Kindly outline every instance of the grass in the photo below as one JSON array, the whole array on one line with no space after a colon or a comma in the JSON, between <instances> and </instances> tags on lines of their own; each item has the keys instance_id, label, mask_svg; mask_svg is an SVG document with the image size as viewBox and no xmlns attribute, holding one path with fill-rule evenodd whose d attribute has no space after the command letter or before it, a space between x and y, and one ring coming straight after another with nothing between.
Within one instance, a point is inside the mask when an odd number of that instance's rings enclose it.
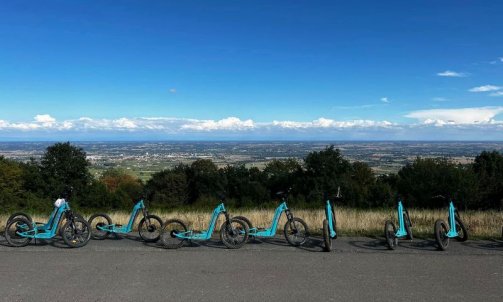
<instances>
[{"instance_id":1,"label":"grass","mask_svg":"<svg viewBox=\"0 0 503 302\"><path fill-rule=\"evenodd\" d=\"M385 220L391 220L396 223L397 219L395 210L366 210L338 207L336 211L339 234L343 236L382 236ZM460 214L467 227L471 239L481 239L502 238L503 212L497 211L467 211ZM413 226L414 237L425 238L432 238L434 222L439 218L447 220L447 209L435 210L421 210L409 209ZM181 219L193 230L202 230L208 227L211 211L185 211L157 212L151 212L161 217L163 221L173 218ZM263 227L269 227L274 213L274 209L256 209L254 210L236 210L230 211L233 216L244 216L250 219L254 226ZM321 234L322 222L325 217L324 210L298 210L292 209L294 216L304 219L313 234ZM130 214L125 212L115 212L109 214L115 224L127 224ZM7 215L0 215L0 228L2 232L8 217ZM282 232L286 219L282 214L278 227L278 233ZM35 221L46 221L48 216L40 215L33 215ZM216 230L218 230L224 217L220 217Z\"/></svg>"}]
</instances>

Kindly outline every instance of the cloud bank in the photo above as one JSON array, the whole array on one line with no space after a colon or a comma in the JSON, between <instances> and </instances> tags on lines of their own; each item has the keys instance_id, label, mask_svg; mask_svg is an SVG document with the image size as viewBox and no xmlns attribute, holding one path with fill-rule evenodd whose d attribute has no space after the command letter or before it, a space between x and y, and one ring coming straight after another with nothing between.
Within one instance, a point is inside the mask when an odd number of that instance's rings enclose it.
<instances>
[{"instance_id":1,"label":"cloud bank","mask_svg":"<svg viewBox=\"0 0 503 302\"><path fill-rule=\"evenodd\" d=\"M498 115L503 113L503 107L474 107L472 108L434 109L413 111L404 115L409 121L400 123L383 120L358 119L352 120L339 120L322 117L310 121L278 120L267 122L259 122L252 119L242 119L238 117L228 117L216 120L212 119L198 119L167 117L124 117L113 119L82 117L76 119L58 120L48 114L38 114L31 121L19 122L0 120L0 139L4 140L9 138L24 139L67 139L71 140L82 139L133 139L138 140L161 139L280 139L284 140L307 139L409 140L422 139L472 139L477 140L486 139L503 140L503 121L498 120Z\"/></svg>"}]
</instances>

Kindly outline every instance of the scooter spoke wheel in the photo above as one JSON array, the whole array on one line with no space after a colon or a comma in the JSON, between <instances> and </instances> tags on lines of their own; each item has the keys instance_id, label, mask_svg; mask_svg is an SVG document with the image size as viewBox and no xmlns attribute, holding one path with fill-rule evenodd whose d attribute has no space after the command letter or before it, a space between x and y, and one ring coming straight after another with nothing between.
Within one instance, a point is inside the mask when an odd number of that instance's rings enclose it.
<instances>
[{"instance_id":1,"label":"scooter spoke wheel","mask_svg":"<svg viewBox=\"0 0 503 302\"><path fill-rule=\"evenodd\" d=\"M300 218L294 217L291 221L287 221L284 227L284 235L288 243L294 246L301 246L306 242L309 237L309 232L307 224Z\"/></svg>"},{"instance_id":2,"label":"scooter spoke wheel","mask_svg":"<svg viewBox=\"0 0 503 302\"><path fill-rule=\"evenodd\" d=\"M385 224L384 233L387 245L388 245L388 249L392 250L396 249L396 248L398 244L398 240L396 237L396 228L393 222L389 221L386 221Z\"/></svg>"},{"instance_id":3,"label":"scooter spoke wheel","mask_svg":"<svg viewBox=\"0 0 503 302\"><path fill-rule=\"evenodd\" d=\"M14 218L7 223L4 235L7 241L11 246L18 247L22 247L28 245L32 238L30 238L20 235L20 233L25 232L29 232L29 234L33 234L33 226L30 221L23 217Z\"/></svg>"},{"instance_id":4,"label":"scooter spoke wheel","mask_svg":"<svg viewBox=\"0 0 503 302\"><path fill-rule=\"evenodd\" d=\"M222 225L220 231L220 236L221 240L226 247L231 249L235 249L240 248L248 241L249 231L248 224L240 219L233 218L228 221L225 221Z\"/></svg>"},{"instance_id":5,"label":"scooter spoke wheel","mask_svg":"<svg viewBox=\"0 0 503 302\"><path fill-rule=\"evenodd\" d=\"M30 215L27 214L23 212L16 212L9 216L7 223L8 223L15 218L17 218L21 217L26 219L31 222L33 221Z\"/></svg>"},{"instance_id":6,"label":"scooter spoke wheel","mask_svg":"<svg viewBox=\"0 0 503 302\"><path fill-rule=\"evenodd\" d=\"M244 222L248 225L248 227L250 231L253 227L253 225L251 221L247 218L243 216L236 216L232 218L240 220ZM251 238L253 240L255 236L254 236L250 234L249 235L248 242Z\"/></svg>"},{"instance_id":7,"label":"scooter spoke wheel","mask_svg":"<svg viewBox=\"0 0 503 302\"><path fill-rule=\"evenodd\" d=\"M63 226L66 224L67 220L68 222L67 217L63 217L58 225L58 229L59 229L58 233L62 238L63 236ZM85 220L82 215L81 215L77 213L73 213L73 216Z\"/></svg>"},{"instance_id":8,"label":"scooter spoke wheel","mask_svg":"<svg viewBox=\"0 0 503 302\"><path fill-rule=\"evenodd\" d=\"M458 234L458 235L456 238L458 241L463 242L467 240L468 240L468 233L466 227L464 223L459 216L460 215L456 213L455 218L456 230Z\"/></svg>"},{"instance_id":9,"label":"scooter spoke wheel","mask_svg":"<svg viewBox=\"0 0 503 302\"><path fill-rule=\"evenodd\" d=\"M153 215L149 215L141 219L138 227L138 231L142 240L146 242L156 242L161 235L162 225L162 219L157 216Z\"/></svg>"},{"instance_id":10,"label":"scooter spoke wheel","mask_svg":"<svg viewBox=\"0 0 503 302\"><path fill-rule=\"evenodd\" d=\"M91 229L91 235L92 239L101 240L107 238L110 233L110 232L102 229L107 226L112 224L112 220L111 219L108 215L104 214L95 214L90 217L88 221L89 225Z\"/></svg>"},{"instance_id":11,"label":"scooter spoke wheel","mask_svg":"<svg viewBox=\"0 0 503 302\"><path fill-rule=\"evenodd\" d=\"M443 251L444 250L446 250L449 244L449 237L447 237L447 234L449 230L446 223L442 220L437 220L435 223L434 233L436 242L439 249Z\"/></svg>"},{"instance_id":12,"label":"scooter spoke wheel","mask_svg":"<svg viewBox=\"0 0 503 302\"><path fill-rule=\"evenodd\" d=\"M186 240L175 235L187 232L187 228L185 224L181 221L176 219L172 219L165 222L161 232L160 239L163 245L168 249L176 249L181 247Z\"/></svg>"},{"instance_id":13,"label":"scooter spoke wheel","mask_svg":"<svg viewBox=\"0 0 503 302\"><path fill-rule=\"evenodd\" d=\"M323 220L323 230L324 246L324 250L328 252L330 252L332 248L332 239L330 235L329 225L327 219Z\"/></svg>"},{"instance_id":14,"label":"scooter spoke wheel","mask_svg":"<svg viewBox=\"0 0 503 302\"><path fill-rule=\"evenodd\" d=\"M83 219L75 216L73 220L68 220L65 224L62 229L62 236L65 243L72 248L76 248L84 246L88 243L91 238L91 228L88 222Z\"/></svg>"},{"instance_id":15,"label":"scooter spoke wheel","mask_svg":"<svg viewBox=\"0 0 503 302\"><path fill-rule=\"evenodd\" d=\"M412 225L409 214L407 211L404 211L403 214L404 225L407 235L406 239L407 238L409 240L413 240Z\"/></svg>"}]
</instances>

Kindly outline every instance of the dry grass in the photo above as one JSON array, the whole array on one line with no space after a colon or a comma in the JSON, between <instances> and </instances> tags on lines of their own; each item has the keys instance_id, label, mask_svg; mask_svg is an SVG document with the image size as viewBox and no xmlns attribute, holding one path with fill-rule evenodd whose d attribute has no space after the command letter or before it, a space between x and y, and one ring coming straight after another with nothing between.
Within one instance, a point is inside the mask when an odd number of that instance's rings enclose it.
<instances>
[{"instance_id":1,"label":"dry grass","mask_svg":"<svg viewBox=\"0 0 503 302\"><path fill-rule=\"evenodd\" d=\"M396 223L396 210L361 210L346 208L337 208L336 211L339 234L349 236L382 236L385 220L391 220ZM502 238L503 213L498 211L469 211L460 213L467 227L471 238ZM409 209L415 236L420 237L432 237L435 220L440 218L447 221L447 209L437 210L419 210ZM185 211L158 212L152 211L164 220L174 218L180 219L187 224L189 228L196 230L202 230L208 227L211 211ZM271 209L258 209L256 210L239 210L231 211L232 216L244 216L250 219L254 226L268 227L271 223L275 211ZM305 220L312 233L321 234L322 222L325 217L323 209L317 210L293 210L293 214ZM121 212L110 213L113 223L122 224L127 224L129 217L129 213ZM3 231L7 219L7 215L0 215L0 227ZM278 227L278 232L281 232L286 221L285 215L282 215ZM33 217L35 221L43 221L48 220L46 216L37 215ZM216 230L220 228L219 224L224 220L220 217Z\"/></svg>"}]
</instances>

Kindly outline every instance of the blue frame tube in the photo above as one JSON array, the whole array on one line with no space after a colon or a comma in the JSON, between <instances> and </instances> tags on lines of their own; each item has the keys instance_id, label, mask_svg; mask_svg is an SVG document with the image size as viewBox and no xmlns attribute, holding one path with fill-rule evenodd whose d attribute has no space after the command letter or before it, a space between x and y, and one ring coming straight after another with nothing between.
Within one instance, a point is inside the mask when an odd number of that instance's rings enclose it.
<instances>
[{"instance_id":1,"label":"blue frame tube","mask_svg":"<svg viewBox=\"0 0 503 302\"><path fill-rule=\"evenodd\" d=\"M333 222L332 211L332 207L329 199L326 202L325 211L326 217L328 222L330 234L330 237L333 238L336 236L336 233L334 229L333 228Z\"/></svg>"},{"instance_id":2,"label":"blue frame tube","mask_svg":"<svg viewBox=\"0 0 503 302\"><path fill-rule=\"evenodd\" d=\"M399 200L397 208L398 219L399 227L395 235L397 238L404 237L408 234L407 233L405 229L404 212L404 210L403 205L401 200Z\"/></svg>"},{"instance_id":3,"label":"blue frame tube","mask_svg":"<svg viewBox=\"0 0 503 302\"><path fill-rule=\"evenodd\" d=\"M221 213L227 212L223 203L220 203L213 211L210 221L208 229L197 233L192 230L185 232L176 234L174 235L180 238L192 240L209 240L211 237L215 228L216 224L217 221Z\"/></svg>"},{"instance_id":4,"label":"blue frame tube","mask_svg":"<svg viewBox=\"0 0 503 302\"><path fill-rule=\"evenodd\" d=\"M275 210L274 216L272 221L272 225L268 228L264 230L258 231L257 232L257 228L252 228L250 231L250 235L258 237L271 237L275 236L280 218L283 212L287 210L288 210L288 208L286 202L282 202Z\"/></svg>"},{"instance_id":5,"label":"blue frame tube","mask_svg":"<svg viewBox=\"0 0 503 302\"><path fill-rule=\"evenodd\" d=\"M449 208L449 230L446 235L447 237L452 238L459 236L459 235L456 229L455 218L455 208L454 204L451 199L450 201Z\"/></svg>"}]
</instances>

